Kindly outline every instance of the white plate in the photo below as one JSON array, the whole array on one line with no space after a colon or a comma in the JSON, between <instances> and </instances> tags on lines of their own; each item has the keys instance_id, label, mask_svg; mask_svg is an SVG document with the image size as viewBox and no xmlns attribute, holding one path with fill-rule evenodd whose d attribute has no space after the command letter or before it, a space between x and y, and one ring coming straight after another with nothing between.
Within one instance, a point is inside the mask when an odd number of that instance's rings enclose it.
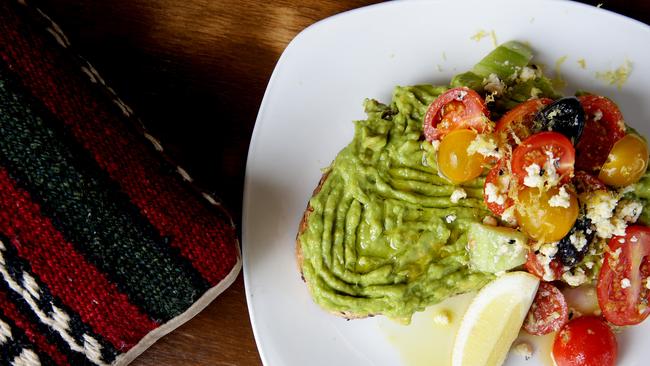
<instances>
[{"instance_id":1,"label":"white plate","mask_svg":"<svg viewBox=\"0 0 650 366\"><path fill-rule=\"evenodd\" d=\"M400 354L379 329L379 320L375 318L348 322L323 311L313 303L298 273L294 258L295 237L300 219L321 172L353 136L352 120L363 119L362 101L368 96L389 103L393 86L421 83L447 84L453 74L467 70L493 48L490 36L478 41L471 39L479 30L494 31L499 42L510 40L529 41L535 50L536 60L552 68L558 58L568 56L560 68L569 84L568 93L580 88L610 96L619 104L628 123L650 137L650 27L614 13L577 3L560 1L505 1L405 1L384 3L344 13L316 23L299 34L285 50L272 75L259 112L249 151L245 183L243 225L244 274L248 304L255 336L263 362L266 366L343 365L400 365ZM643 325L626 330L620 341L620 366L646 365L650 355L650 320ZM627 61L633 66L630 78L620 90L597 79L594 73L615 69ZM511 357L507 365L531 366L542 363ZM586 60L586 69L579 68L578 59Z\"/></svg>"}]
</instances>

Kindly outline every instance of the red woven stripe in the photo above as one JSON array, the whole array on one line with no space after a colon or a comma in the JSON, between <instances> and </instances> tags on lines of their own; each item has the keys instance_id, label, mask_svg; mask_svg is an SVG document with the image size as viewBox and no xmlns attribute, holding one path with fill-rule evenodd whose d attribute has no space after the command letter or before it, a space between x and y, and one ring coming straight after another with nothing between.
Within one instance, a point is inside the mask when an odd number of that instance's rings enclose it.
<instances>
[{"instance_id":1,"label":"red woven stripe","mask_svg":"<svg viewBox=\"0 0 650 366\"><path fill-rule=\"evenodd\" d=\"M70 61L51 49L41 38L35 37L25 41L25 35L32 34L18 18L8 17L2 21L6 32L0 32L0 52L3 59L22 77L24 82L55 116L69 126L75 137L85 148L91 152L98 163L119 185L162 236L172 237L171 245L177 248L192 264L211 285L216 285L228 274L237 261L238 253L235 245L236 233L232 226L214 215L184 186L180 180L161 175L162 167L152 150L142 143L144 139L125 127L123 118L106 110L116 110L115 106L100 105L87 86L88 82L79 70L69 70Z\"/></svg>"},{"instance_id":2,"label":"red woven stripe","mask_svg":"<svg viewBox=\"0 0 650 366\"><path fill-rule=\"evenodd\" d=\"M57 297L80 316L83 321L120 351L126 351L135 345L141 338L159 325L150 319L138 308L129 302L127 296L119 292L116 286L108 281L98 269L90 264L65 240L48 219L40 215L39 207L31 201L28 193L18 188L5 170L0 168L0 230L8 237L20 256L30 262L32 271L44 283L48 286L52 295ZM75 288L84 289L83 293L75 292Z\"/></svg>"},{"instance_id":3,"label":"red woven stripe","mask_svg":"<svg viewBox=\"0 0 650 366\"><path fill-rule=\"evenodd\" d=\"M11 319L17 327L21 328L29 340L37 347L39 351L46 353L58 365L64 366L69 364L67 357L59 351L55 344L49 343L45 336L39 332L35 324L30 321L16 308L15 304L8 299L7 295L4 291L0 290L0 312L4 314L7 318Z\"/></svg>"}]
</instances>

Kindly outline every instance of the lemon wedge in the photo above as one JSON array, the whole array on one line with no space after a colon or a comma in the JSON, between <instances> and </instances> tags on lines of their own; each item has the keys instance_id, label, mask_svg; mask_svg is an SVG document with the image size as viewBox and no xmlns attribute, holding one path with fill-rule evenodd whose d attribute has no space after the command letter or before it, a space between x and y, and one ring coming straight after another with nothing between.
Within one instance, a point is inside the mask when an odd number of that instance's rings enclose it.
<instances>
[{"instance_id":1,"label":"lemon wedge","mask_svg":"<svg viewBox=\"0 0 650 366\"><path fill-rule=\"evenodd\" d=\"M474 299L463 317L455 339L452 354L452 366L497 366L502 365L513 342L516 338L536 294L539 284L539 279L533 275L525 272L511 272L501 276L483 288Z\"/></svg>"}]
</instances>

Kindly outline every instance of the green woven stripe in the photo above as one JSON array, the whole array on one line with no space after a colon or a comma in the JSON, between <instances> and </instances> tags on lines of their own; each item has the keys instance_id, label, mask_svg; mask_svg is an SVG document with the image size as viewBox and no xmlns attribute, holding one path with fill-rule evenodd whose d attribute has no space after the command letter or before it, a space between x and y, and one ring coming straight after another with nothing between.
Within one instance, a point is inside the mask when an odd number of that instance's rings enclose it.
<instances>
[{"instance_id":1,"label":"green woven stripe","mask_svg":"<svg viewBox=\"0 0 650 366\"><path fill-rule=\"evenodd\" d=\"M50 217L57 229L82 253L111 279L135 303L141 306L152 318L167 320L183 312L207 289L197 285L195 278L169 256L168 248L139 214L123 195L115 191L117 187L93 165L83 163L78 151L73 151L61 142L62 137L35 112L29 103L29 98L23 95L7 82L9 76L5 69L0 69L0 160L20 186L26 189L41 206L44 214Z\"/></svg>"}]
</instances>

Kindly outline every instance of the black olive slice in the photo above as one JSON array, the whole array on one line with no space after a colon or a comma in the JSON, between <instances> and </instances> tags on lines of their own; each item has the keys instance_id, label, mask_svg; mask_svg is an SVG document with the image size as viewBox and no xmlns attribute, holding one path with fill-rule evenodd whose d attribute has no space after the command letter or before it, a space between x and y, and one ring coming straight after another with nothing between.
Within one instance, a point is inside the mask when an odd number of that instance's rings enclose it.
<instances>
[{"instance_id":1,"label":"black olive slice","mask_svg":"<svg viewBox=\"0 0 650 366\"><path fill-rule=\"evenodd\" d=\"M554 102L538 112L534 120L533 129L535 132L548 131L553 131L561 133L569 138L575 145L582 134L585 122L585 113L579 101L576 97L565 97Z\"/></svg>"}]
</instances>

